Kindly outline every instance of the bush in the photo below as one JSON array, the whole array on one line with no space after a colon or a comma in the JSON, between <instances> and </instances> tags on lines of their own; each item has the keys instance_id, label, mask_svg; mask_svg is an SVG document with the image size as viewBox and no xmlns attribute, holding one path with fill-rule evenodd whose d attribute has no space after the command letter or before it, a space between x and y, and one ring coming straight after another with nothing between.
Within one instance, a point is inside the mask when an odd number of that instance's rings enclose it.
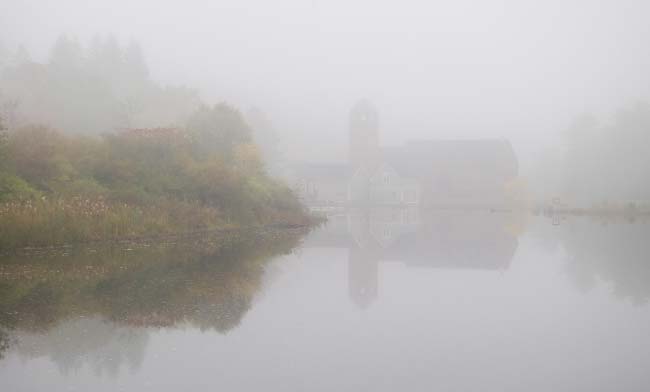
<instances>
[{"instance_id":1,"label":"bush","mask_svg":"<svg viewBox=\"0 0 650 392\"><path fill-rule=\"evenodd\" d=\"M39 198L41 193L37 191L28 183L22 179L14 175L0 172L0 202L4 202L12 200L20 201Z\"/></svg>"},{"instance_id":2,"label":"bush","mask_svg":"<svg viewBox=\"0 0 650 392\"><path fill-rule=\"evenodd\" d=\"M169 128L139 129L108 135L101 139L68 136L46 127L34 126L19 129L8 139L6 168L11 172L0 175L0 194L2 221L0 225L0 247L59 244L73 242L124 238L214 229L226 225L237 226L276 223L303 224L307 222L305 211L289 189L266 174L256 146L250 142L250 131L238 112L224 105L218 105L213 108L204 108L193 117L186 129Z\"/></svg>"}]
</instances>

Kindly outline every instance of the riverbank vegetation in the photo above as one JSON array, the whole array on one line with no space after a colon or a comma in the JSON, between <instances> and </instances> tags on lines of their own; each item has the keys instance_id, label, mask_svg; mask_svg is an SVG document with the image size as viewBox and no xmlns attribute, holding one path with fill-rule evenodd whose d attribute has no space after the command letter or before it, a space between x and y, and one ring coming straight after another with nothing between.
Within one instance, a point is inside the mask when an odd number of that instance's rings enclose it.
<instances>
[{"instance_id":1,"label":"riverbank vegetation","mask_svg":"<svg viewBox=\"0 0 650 392\"><path fill-rule=\"evenodd\" d=\"M170 234L182 232L276 223L299 225L307 223L307 217L298 200L286 186L268 176L250 135L250 131L239 112L222 103L213 107L203 107L190 118L186 128L135 129L105 135L101 138L70 136L42 126L29 126L18 129L7 137L3 151L0 185L0 247L36 246Z\"/></svg>"},{"instance_id":2,"label":"riverbank vegetation","mask_svg":"<svg viewBox=\"0 0 650 392\"><path fill-rule=\"evenodd\" d=\"M534 176L533 191L539 200L548 201L556 199L559 204L565 204L569 208L589 208L595 213L609 213L613 210L622 213L626 211L643 212L650 211L650 160L650 102L641 101L622 107L617 113L606 120L587 115L579 118L567 129L563 146L557 146L546 154Z\"/></svg>"},{"instance_id":3,"label":"riverbank vegetation","mask_svg":"<svg viewBox=\"0 0 650 392\"><path fill-rule=\"evenodd\" d=\"M151 80L140 49L134 42L123 49L114 38L96 39L85 49L75 40L63 36L54 45L48 62L38 64L24 56L0 70L0 249L172 235L183 233L275 224L304 225L309 219L299 201L287 187L268 174L253 131L239 111L225 103L210 105L202 103L195 91L180 87L162 87Z\"/></svg>"}]
</instances>

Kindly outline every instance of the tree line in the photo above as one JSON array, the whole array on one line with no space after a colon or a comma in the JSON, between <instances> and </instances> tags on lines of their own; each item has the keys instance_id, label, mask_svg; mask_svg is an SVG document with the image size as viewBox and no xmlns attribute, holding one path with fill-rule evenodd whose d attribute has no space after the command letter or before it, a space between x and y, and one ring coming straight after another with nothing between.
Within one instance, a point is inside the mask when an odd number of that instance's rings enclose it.
<instances>
[{"instance_id":1,"label":"tree line","mask_svg":"<svg viewBox=\"0 0 650 392\"><path fill-rule=\"evenodd\" d=\"M113 38L95 41L85 50L74 40L62 36L55 44L48 63L25 62L6 67L0 79L0 92L5 99L16 99L19 112L0 111L0 248L168 234L176 232L273 223L304 224L308 219L299 201L285 185L268 174L252 130L242 113L228 104L206 105L189 89L160 87L149 79L147 66L136 43L122 49Z\"/></svg>"},{"instance_id":2,"label":"tree line","mask_svg":"<svg viewBox=\"0 0 650 392\"><path fill-rule=\"evenodd\" d=\"M545 154L532 178L536 196L542 199L557 197L564 202L577 206L611 208L647 208L650 204L650 103L643 101L623 106L609 121L602 121L591 115L577 117L564 134L564 139L554 150Z\"/></svg>"}]
</instances>

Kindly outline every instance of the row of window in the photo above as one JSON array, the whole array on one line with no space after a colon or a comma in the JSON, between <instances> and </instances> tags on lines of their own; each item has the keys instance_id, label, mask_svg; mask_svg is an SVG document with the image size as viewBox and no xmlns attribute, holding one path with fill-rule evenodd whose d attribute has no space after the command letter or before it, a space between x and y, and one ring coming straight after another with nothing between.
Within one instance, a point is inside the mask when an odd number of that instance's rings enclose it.
<instances>
[{"instance_id":1,"label":"row of window","mask_svg":"<svg viewBox=\"0 0 650 392\"><path fill-rule=\"evenodd\" d=\"M418 190L410 188L408 189L396 190L376 190L372 192L371 199L379 202L388 203L395 203L400 202L413 204L418 202ZM312 182L303 180L299 182L298 189L299 193L305 196L313 198L314 197L318 197L319 191L318 187ZM341 191L335 194L334 198L340 201L343 201L347 199L347 192ZM389 181L390 177L388 174L385 178Z\"/></svg>"},{"instance_id":2,"label":"row of window","mask_svg":"<svg viewBox=\"0 0 650 392\"><path fill-rule=\"evenodd\" d=\"M388 191L384 190L377 190L371 195L371 199L379 202L390 203L402 202L407 203L418 203L418 192L414 189L407 189L405 190L392 190Z\"/></svg>"}]
</instances>

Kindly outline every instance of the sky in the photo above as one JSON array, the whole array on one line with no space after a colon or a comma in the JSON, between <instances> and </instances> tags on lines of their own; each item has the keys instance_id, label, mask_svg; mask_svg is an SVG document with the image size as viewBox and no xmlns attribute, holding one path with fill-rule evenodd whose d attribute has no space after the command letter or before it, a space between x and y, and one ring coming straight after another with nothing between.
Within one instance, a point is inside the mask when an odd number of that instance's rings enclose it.
<instances>
[{"instance_id":1,"label":"sky","mask_svg":"<svg viewBox=\"0 0 650 392\"><path fill-rule=\"evenodd\" d=\"M137 40L143 47L154 80L196 87L207 102L227 101L245 110L253 105L264 110L280 132L286 146L296 158L323 161L344 160L347 146L347 114L352 105L361 98L372 100L379 110L382 142L391 146L411 139L506 138L512 142L524 167L533 163L546 149L559 148L563 133L575 117L588 113L606 119L622 106L650 96L650 2L629 0L607 1L457 0L453 1L277 0L149 1L105 0L0 0L0 39L8 45L24 44L36 60L43 60L58 35L65 33L87 43L94 35L112 33L122 41Z\"/></svg>"}]
</instances>

